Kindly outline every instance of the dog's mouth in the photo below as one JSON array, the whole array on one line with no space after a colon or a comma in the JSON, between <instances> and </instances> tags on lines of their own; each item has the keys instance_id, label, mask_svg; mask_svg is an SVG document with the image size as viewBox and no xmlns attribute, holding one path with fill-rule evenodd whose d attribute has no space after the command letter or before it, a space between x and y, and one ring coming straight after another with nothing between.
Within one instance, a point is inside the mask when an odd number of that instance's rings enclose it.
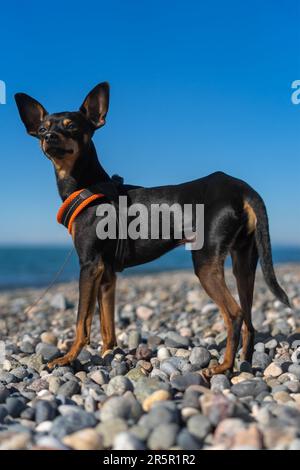
<instances>
[{"instance_id":1,"label":"dog's mouth","mask_svg":"<svg viewBox=\"0 0 300 470\"><path fill-rule=\"evenodd\" d=\"M51 145L45 147L45 152L52 157L62 158L63 157L67 154L73 154L74 150L70 148L65 148L58 146L60 145L55 145L51 144Z\"/></svg>"}]
</instances>

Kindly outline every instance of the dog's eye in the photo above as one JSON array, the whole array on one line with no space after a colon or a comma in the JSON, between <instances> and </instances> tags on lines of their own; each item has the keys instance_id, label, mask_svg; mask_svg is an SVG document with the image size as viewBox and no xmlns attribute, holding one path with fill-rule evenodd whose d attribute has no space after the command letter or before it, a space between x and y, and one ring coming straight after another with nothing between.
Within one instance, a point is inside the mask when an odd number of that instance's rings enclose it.
<instances>
[{"instance_id":1,"label":"dog's eye","mask_svg":"<svg viewBox=\"0 0 300 470\"><path fill-rule=\"evenodd\" d=\"M39 133L43 134L44 133L48 130L44 127L40 127L39 129Z\"/></svg>"},{"instance_id":2,"label":"dog's eye","mask_svg":"<svg viewBox=\"0 0 300 470\"><path fill-rule=\"evenodd\" d=\"M72 130L76 128L75 124L73 123L71 123L67 125L67 129Z\"/></svg>"}]
</instances>

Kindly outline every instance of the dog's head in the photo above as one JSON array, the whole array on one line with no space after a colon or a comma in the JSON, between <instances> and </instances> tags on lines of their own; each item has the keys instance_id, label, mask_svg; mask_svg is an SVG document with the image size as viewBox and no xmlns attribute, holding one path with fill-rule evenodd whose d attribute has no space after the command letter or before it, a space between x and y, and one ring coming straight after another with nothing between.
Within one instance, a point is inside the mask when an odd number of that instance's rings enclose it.
<instances>
[{"instance_id":1,"label":"dog's head","mask_svg":"<svg viewBox=\"0 0 300 470\"><path fill-rule=\"evenodd\" d=\"M96 86L87 96L78 111L72 112L62 112L53 114L49 114L39 102L24 93L15 94L15 98L21 118L27 131L30 135L38 138L42 149L46 156L50 159L57 165L67 161L74 162L84 151L89 145L95 130L101 127L105 124L105 119L108 111L109 101L109 86L107 82L103 82Z\"/></svg>"}]
</instances>

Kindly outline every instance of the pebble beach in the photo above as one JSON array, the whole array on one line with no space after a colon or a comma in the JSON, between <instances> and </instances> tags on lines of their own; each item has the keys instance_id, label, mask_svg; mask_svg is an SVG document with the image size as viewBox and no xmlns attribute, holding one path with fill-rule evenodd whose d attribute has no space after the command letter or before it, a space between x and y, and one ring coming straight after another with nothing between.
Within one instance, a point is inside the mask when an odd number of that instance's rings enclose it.
<instances>
[{"instance_id":1,"label":"pebble beach","mask_svg":"<svg viewBox=\"0 0 300 470\"><path fill-rule=\"evenodd\" d=\"M102 359L99 354L100 336L99 318L96 311L93 323L91 342L70 366L47 370L47 362L65 353L70 346L74 337L78 296L77 283L70 283L55 285L33 309L26 310L42 294L42 289L28 288L0 292L0 450L6 449L163 450L171 449L186 450L261 449L300 450L300 264L276 265L276 273L281 284L289 295L293 309L285 307L270 294L259 270L257 276L253 313L253 322L256 330L255 349L252 364L240 361L238 353L233 373L214 376L208 383L200 372L208 366L222 361L226 338L224 324L216 306L206 295L192 272L183 271L137 276L120 276L118 281L116 315L118 347ZM234 280L229 270L226 274L232 292L236 293Z\"/></svg>"}]
</instances>

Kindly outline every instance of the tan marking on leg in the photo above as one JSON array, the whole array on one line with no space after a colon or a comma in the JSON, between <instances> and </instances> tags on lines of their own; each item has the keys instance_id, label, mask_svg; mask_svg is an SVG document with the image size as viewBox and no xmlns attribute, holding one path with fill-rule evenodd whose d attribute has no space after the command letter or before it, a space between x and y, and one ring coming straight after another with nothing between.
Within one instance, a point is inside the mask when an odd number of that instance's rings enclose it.
<instances>
[{"instance_id":1,"label":"tan marking on leg","mask_svg":"<svg viewBox=\"0 0 300 470\"><path fill-rule=\"evenodd\" d=\"M100 318L100 324L102 340L103 344L101 354L103 358L106 352L112 350L116 346L115 323L115 299L116 277L115 273L111 272L105 272L102 278L99 288L98 294L98 298Z\"/></svg>"},{"instance_id":2,"label":"tan marking on leg","mask_svg":"<svg viewBox=\"0 0 300 470\"><path fill-rule=\"evenodd\" d=\"M225 282L224 273L224 260L217 259L211 261L200 267L196 273L205 291L218 306L223 317L227 332L227 338L225 354L223 363L217 366L207 369L203 372L207 377L224 372L229 369L233 368L235 356L238 346L243 315L240 307L231 294Z\"/></svg>"},{"instance_id":3,"label":"tan marking on leg","mask_svg":"<svg viewBox=\"0 0 300 470\"><path fill-rule=\"evenodd\" d=\"M254 210L250 204L246 201L244 204L244 209L247 214L248 218L247 229L248 227L248 234L250 234L256 230L257 220L256 214L255 214Z\"/></svg>"},{"instance_id":4,"label":"tan marking on leg","mask_svg":"<svg viewBox=\"0 0 300 470\"><path fill-rule=\"evenodd\" d=\"M100 264L93 269L89 269L83 268L80 273L79 292L79 304L76 329L76 337L68 353L64 356L48 363L48 367L51 369L57 365L62 366L74 361L84 346L89 343L91 330L92 320L95 308L97 294L102 275L103 275L103 264Z\"/></svg>"}]
</instances>

